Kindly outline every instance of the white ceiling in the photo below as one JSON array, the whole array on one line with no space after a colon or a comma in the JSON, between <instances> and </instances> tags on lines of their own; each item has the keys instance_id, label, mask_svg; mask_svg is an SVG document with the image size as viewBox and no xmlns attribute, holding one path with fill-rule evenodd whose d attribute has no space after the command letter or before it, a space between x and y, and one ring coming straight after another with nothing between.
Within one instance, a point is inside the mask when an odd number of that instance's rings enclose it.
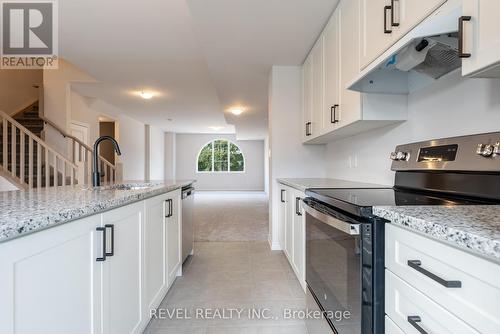
<instances>
[{"instance_id":1,"label":"white ceiling","mask_svg":"<svg viewBox=\"0 0 500 334\"><path fill-rule=\"evenodd\" d=\"M191 133L236 132L239 139L263 139L267 130L267 95L269 70L272 65L297 65L301 63L339 0L105 0L59 0L60 55L96 78L101 83L79 85L78 90L87 95L99 98L118 107L130 116L168 131ZM132 93L142 89L155 91L159 95L150 100L142 100ZM226 111L233 106L244 107L245 113L237 118ZM222 127L216 131L210 127Z\"/></svg>"}]
</instances>

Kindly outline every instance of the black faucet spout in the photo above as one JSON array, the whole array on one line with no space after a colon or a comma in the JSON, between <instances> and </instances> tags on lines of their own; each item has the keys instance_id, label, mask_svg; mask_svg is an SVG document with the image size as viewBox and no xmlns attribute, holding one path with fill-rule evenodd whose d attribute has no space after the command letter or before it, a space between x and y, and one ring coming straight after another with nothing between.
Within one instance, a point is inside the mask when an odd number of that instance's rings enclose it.
<instances>
[{"instance_id":1,"label":"black faucet spout","mask_svg":"<svg viewBox=\"0 0 500 334\"><path fill-rule=\"evenodd\" d=\"M109 140L113 144L116 154L120 156L121 155L121 151L119 146L117 142L113 137L109 136L102 136L98 138L94 144L93 161L92 183L94 187L97 187L101 185L101 177L99 169L99 147L100 143L106 140Z\"/></svg>"}]
</instances>

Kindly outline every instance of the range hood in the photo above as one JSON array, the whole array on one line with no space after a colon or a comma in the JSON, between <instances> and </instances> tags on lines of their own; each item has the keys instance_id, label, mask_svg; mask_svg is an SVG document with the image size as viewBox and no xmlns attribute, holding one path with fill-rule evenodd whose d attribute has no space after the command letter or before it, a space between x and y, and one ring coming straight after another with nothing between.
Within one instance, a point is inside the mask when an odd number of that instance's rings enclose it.
<instances>
[{"instance_id":1,"label":"range hood","mask_svg":"<svg viewBox=\"0 0 500 334\"><path fill-rule=\"evenodd\" d=\"M355 91L371 93L408 94L434 82L443 76L461 67L461 60L458 54L458 20L462 13L461 0L448 0L444 5L418 25L361 72L357 78L347 88Z\"/></svg>"}]
</instances>

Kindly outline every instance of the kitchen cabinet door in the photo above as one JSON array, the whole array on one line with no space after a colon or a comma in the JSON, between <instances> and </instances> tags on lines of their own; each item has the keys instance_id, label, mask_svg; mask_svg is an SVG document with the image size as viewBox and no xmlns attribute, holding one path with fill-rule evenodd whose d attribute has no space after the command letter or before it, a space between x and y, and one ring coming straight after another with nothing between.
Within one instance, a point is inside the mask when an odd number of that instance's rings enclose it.
<instances>
[{"instance_id":1,"label":"kitchen cabinet door","mask_svg":"<svg viewBox=\"0 0 500 334\"><path fill-rule=\"evenodd\" d=\"M333 131L338 125L339 119L337 111L338 112L340 101L340 46L340 32L341 30L339 16L340 11L336 10L332 16L324 32L324 63L325 87L324 98L323 121L323 127L325 131Z\"/></svg>"},{"instance_id":2,"label":"kitchen cabinet door","mask_svg":"<svg viewBox=\"0 0 500 334\"><path fill-rule=\"evenodd\" d=\"M293 250L294 252L293 243L293 229L294 205L295 207L294 200L294 192L291 188L287 188L286 195L286 209L285 232L285 247L284 251L291 265L293 261Z\"/></svg>"},{"instance_id":3,"label":"kitchen cabinet door","mask_svg":"<svg viewBox=\"0 0 500 334\"><path fill-rule=\"evenodd\" d=\"M324 92L324 39L321 35L312 50L312 109L311 114L312 116L310 130L310 137L314 137L320 134L323 129Z\"/></svg>"},{"instance_id":4,"label":"kitchen cabinet door","mask_svg":"<svg viewBox=\"0 0 500 334\"><path fill-rule=\"evenodd\" d=\"M390 9L385 9L386 6L390 6L390 0L360 0L361 2L360 14L361 44L360 61L361 69L366 67L386 50L394 43L394 39L390 25Z\"/></svg>"},{"instance_id":5,"label":"kitchen cabinet door","mask_svg":"<svg viewBox=\"0 0 500 334\"><path fill-rule=\"evenodd\" d=\"M393 20L389 19L392 31L394 42L398 40L426 18L444 3L447 1L445 0L392 0L392 2L388 4L395 8L391 8Z\"/></svg>"},{"instance_id":6,"label":"kitchen cabinet door","mask_svg":"<svg viewBox=\"0 0 500 334\"><path fill-rule=\"evenodd\" d=\"M279 200L279 210L278 214L279 216L280 234L279 241L281 246L283 250L286 250L286 231L287 209L287 189L282 185L280 185L279 192L280 197Z\"/></svg>"},{"instance_id":7,"label":"kitchen cabinet door","mask_svg":"<svg viewBox=\"0 0 500 334\"><path fill-rule=\"evenodd\" d=\"M339 106L335 109L336 114L337 126L340 127L350 124L362 119L362 112L361 93L347 89L347 86L356 78L360 71L359 58L360 48L359 25L360 19L359 15L360 5L360 0L348 0L341 3L337 9L338 20L340 25L339 48L340 60Z\"/></svg>"},{"instance_id":8,"label":"kitchen cabinet door","mask_svg":"<svg viewBox=\"0 0 500 334\"><path fill-rule=\"evenodd\" d=\"M294 207L293 230L293 262L295 269L297 277L302 286L305 287L305 215L302 206L301 202L304 197L305 199L305 193L298 191L294 191Z\"/></svg>"},{"instance_id":9,"label":"kitchen cabinet door","mask_svg":"<svg viewBox=\"0 0 500 334\"><path fill-rule=\"evenodd\" d=\"M302 108L303 126L302 135L304 141L311 135L312 115L312 78L312 57L313 56L309 55L304 63L302 67L302 101L303 105Z\"/></svg>"},{"instance_id":10,"label":"kitchen cabinet door","mask_svg":"<svg viewBox=\"0 0 500 334\"><path fill-rule=\"evenodd\" d=\"M181 223L182 219L181 214L181 200L180 191L178 190L169 194L169 203L167 203L167 216L169 216L166 223L167 227L167 264L168 286L170 287L175 280L176 276L180 276L182 268L182 227Z\"/></svg>"},{"instance_id":11,"label":"kitchen cabinet door","mask_svg":"<svg viewBox=\"0 0 500 334\"><path fill-rule=\"evenodd\" d=\"M144 211L143 202L129 205L107 212L102 215L103 226L107 226L108 245L106 261L102 262L103 322L104 333L113 334L136 333L143 329L145 320L142 310L143 303L141 298L143 289L142 282L142 252L143 246L142 242Z\"/></svg>"},{"instance_id":12,"label":"kitchen cabinet door","mask_svg":"<svg viewBox=\"0 0 500 334\"><path fill-rule=\"evenodd\" d=\"M145 295L147 308L145 311L148 313L145 317L149 316L149 310L157 308L166 293L167 283L167 247L166 204L169 195L167 194L147 199L145 203L144 246Z\"/></svg>"},{"instance_id":13,"label":"kitchen cabinet door","mask_svg":"<svg viewBox=\"0 0 500 334\"><path fill-rule=\"evenodd\" d=\"M463 16L470 16L470 21L463 21L464 41L464 53L470 54L470 57L462 59L462 73L464 76L497 78L500 77L500 26L498 21L500 10L500 1L496 0L464 0L463 5Z\"/></svg>"},{"instance_id":14,"label":"kitchen cabinet door","mask_svg":"<svg viewBox=\"0 0 500 334\"><path fill-rule=\"evenodd\" d=\"M97 215L0 244L0 320L1 332L6 334L61 333L100 333L100 304L100 279L101 262L96 262L96 258L101 256L102 235L95 229L101 225L100 215Z\"/></svg>"}]
</instances>

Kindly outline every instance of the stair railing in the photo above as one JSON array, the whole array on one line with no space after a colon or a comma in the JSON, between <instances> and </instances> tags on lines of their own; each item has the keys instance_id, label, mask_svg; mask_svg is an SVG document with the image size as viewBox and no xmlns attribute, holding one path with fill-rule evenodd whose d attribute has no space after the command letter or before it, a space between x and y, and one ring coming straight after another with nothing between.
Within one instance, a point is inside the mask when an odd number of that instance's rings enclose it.
<instances>
[{"instance_id":1,"label":"stair railing","mask_svg":"<svg viewBox=\"0 0 500 334\"><path fill-rule=\"evenodd\" d=\"M87 185L91 183L93 148L89 146L79 139L69 134L53 122L42 115L38 117L43 120L45 124L50 126L68 140L70 160L79 167L79 178L84 178L79 182ZM101 173L104 177L104 182L113 183L117 181L117 170L116 166L101 156L99 156L99 160Z\"/></svg>"},{"instance_id":2,"label":"stair railing","mask_svg":"<svg viewBox=\"0 0 500 334\"><path fill-rule=\"evenodd\" d=\"M10 173L11 179L16 180L19 185L24 188L58 187L75 184L78 171L78 166L49 146L43 141L11 117L4 112L0 110L0 118L2 130L2 150L0 156L1 167L4 173ZM10 158L9 155L9 129L11 138L10 147Z\"/></svg>"}]
</instances>

